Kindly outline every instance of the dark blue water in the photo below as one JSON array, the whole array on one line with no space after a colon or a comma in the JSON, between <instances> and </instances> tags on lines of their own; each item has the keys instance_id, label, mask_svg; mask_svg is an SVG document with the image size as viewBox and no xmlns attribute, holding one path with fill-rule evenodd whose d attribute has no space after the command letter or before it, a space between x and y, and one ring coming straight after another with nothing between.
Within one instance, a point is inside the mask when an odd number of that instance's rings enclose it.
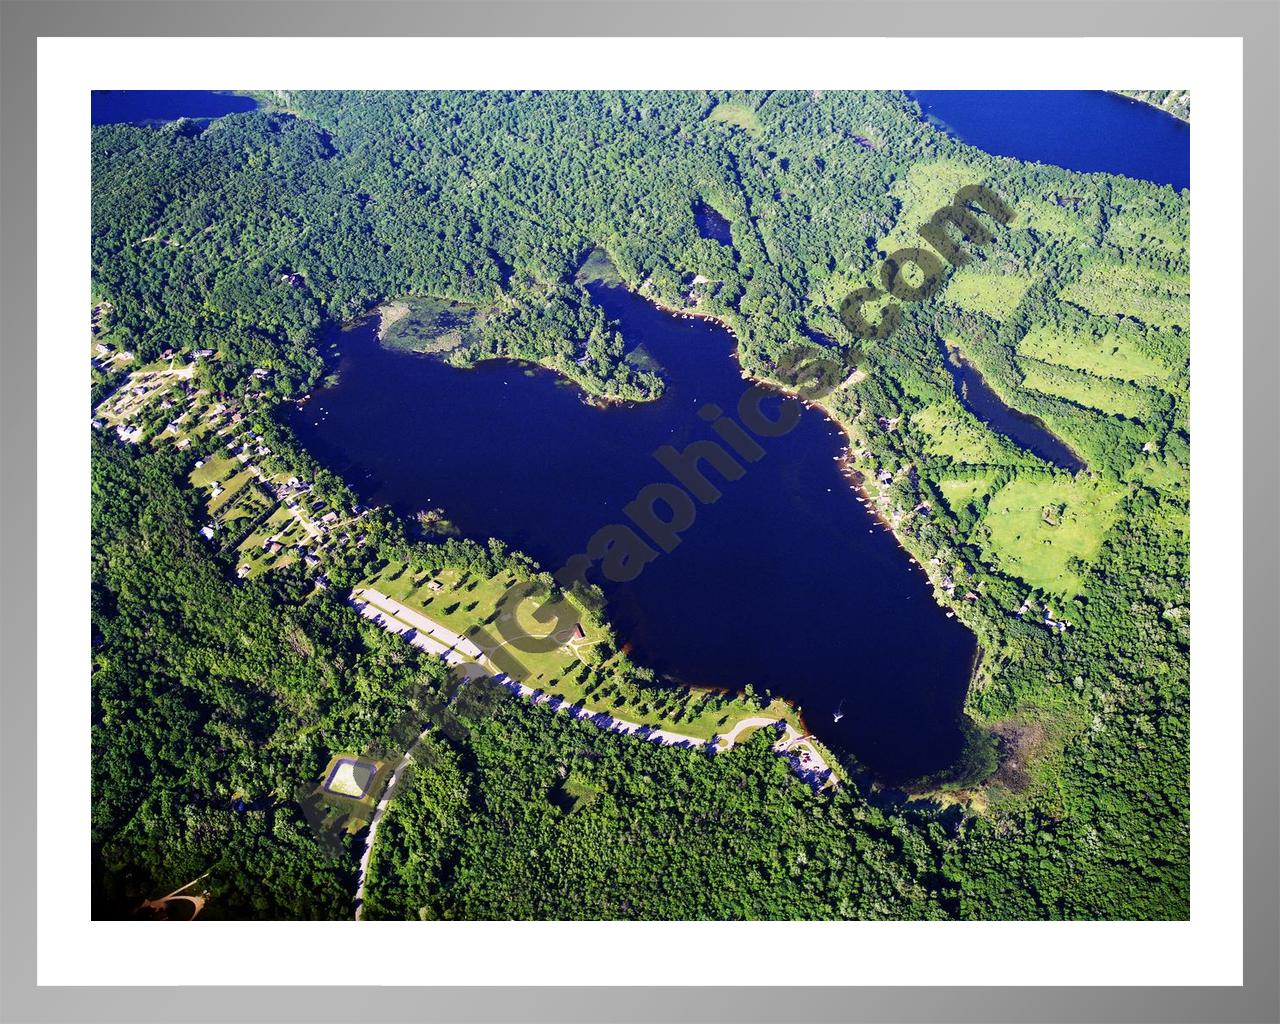
<instances>
[{"instance_id":1,"label":"dark blue water","mask_svg":"<svg viewBox=\"0 0 1280 1024\"><path fill-rule=\"evenodd\" d=\"M1111 172L1183 189L1190 186L1190 125L1147 104L1108 92L1019 90L1015 91L909 91L928 118L935 121L960 140L992 154L1048 164L1084 172Z\"/></svg>"},{"instance_id":2,"label":"dark blue water","mask_svg":"<svg viewBox=\"0 0 1280 1024\"><path fill-rule=\"evenodd\" d=\"M1047 428L1041 420L1010 407L992 390L975 367L956 352L950 351L940 342L939 346L948 369L952 376L956 393L964 405L980 420L1024 449L1052 464L1073 473L1085 469L1086 465L1073 450Z\"/></svg>"},{"instance_id":3,"label":"dark blue water","mask_svg":"<svg viewBox=\"0 0 1280 1024\"><path fill-rule=\"evenodd\" d=\"M766 454L732 482L706 470L723 497L703 506L673 552L659 556L630 584L605 584L613 620L639 662L685 682L739 688L749 682L801 704L809 727L830 744L851 752L883 779L897 782L946 768L961 751L959 720L975 648L973 636L935 604L925 576L862 506L838 467L844 437L818 412L774 395L801 413L798 425L782 437L758 439ZM467 536L499 536L556 570L606 524L628 522L622 510L644 486L673 479L651 454L664 443L681 450L695 440L717 438L697 412L711 402L733 415L748 384L740 376L731 335L717 324L669 315L623 289L596 287L591 292L632 345L641 344L661 365L668 389L660 401L597 409L551 373L506 361L462 371L426 357L381 349L370 324L341 336L340 383L284 414L304 445L345 476L368 503L388 503L401 515L440 505Z\"/></svg>"},{"instance_id":4,"label":"dark blue water","mask_svg":"<svg viewBox=\"0 0 1280 1024\"><path fill-rule=\"evenodd\" d=\"M147 90L94 90L91 101L91 124L129 123L143 125L166 123L181 117L204 119L256 109L257 103L252 98L219 91Z\"/></svg>"},{"instance_id":5,"label":"dark blue water","mask_svg":"<svg viewBox=\"0 0 1280 1024\"><path fill-rule=\"evenodd\" d=\"M694 204L693 209L697 229L701 237L726 245L732 245L731 222L713 208L702 201Z\"/></svg>"}]
</instances>

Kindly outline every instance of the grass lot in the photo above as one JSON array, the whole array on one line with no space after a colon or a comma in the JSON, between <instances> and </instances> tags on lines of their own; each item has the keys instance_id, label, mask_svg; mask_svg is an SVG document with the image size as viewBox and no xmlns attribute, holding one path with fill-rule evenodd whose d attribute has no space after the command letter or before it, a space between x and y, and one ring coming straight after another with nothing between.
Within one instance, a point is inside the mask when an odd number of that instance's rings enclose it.
<instances>
[{"instance_id":1,"label":"grass lot","mask_svg":"<svg viewBox=\"0 0 1280 1024\"><path fill-rule=\"evenodd\" d=\"M1010 316L1032 281L1031 276L1015 274L998 274L972 266L967 266L958 270L953 276L945 291L946 300L965 310L982 313L1002 321Z\"/></svg>"},{"instance_id":2,"label":"grass lot","mask_svg":"<svg viewBox=\"0 0 1280 1024\"><path fill-rule=\"evenodd\" d=\"M947 504L955 511L959 511L969 504L986 496L991 486L991 481L983 477L974 479L945 479L939 481L939 487Z\"/></svg>"},{"instance_id":3,"label":"grass lot","mask_svg":"<svg viewBox=\"0 0 1280 1024\"><path fill-rule=\"evenodd\" d=\"M1135 465L1127 478L1163 492L1189 500L1189 468L1183 465L1167 452L1160 451L1144 455Z\"/></svg>"},{"instance_id":4,"label":"grass lot","mask_svg":"<svg viewBox=\"0 0 1280 1024\"><path fill-rule=\"evenodd\" d=\"M532 598L516 600L506 595L517 582L510 572L487 578L455 570L413 575L405 566L391 564L364 584L400 601L459 634L474 640L493 660L499 669L528 686L548 688L573 700L582 696L581 686L574 688L574 675L582 663L576 654L564 647L534 652L513 649L503 641L509 636L542 635L548 628L533 617L540 603ZM600 633L597 626L585 615L580 621L589 641ZM434 580L443 586L434 592L428 584ZM516 595L523 598L523 591L515 591Z\"/></svg>"},{"instance_id":5,"label":"grass lot","mask_svg":"<svg viewBox=\"0 0 1280 1024\"><path fill-rule=\"evenodd\" d=\"M247 487L252 487L255 477L248 469L242 468L238 460L234 463L240 470L222 484L222 492L215 498L211 498L208 504L208 510L211 515L217 515L224 510L230 512L235 501L240 497L243 490Z\"/></svg>"},{"instance_id":6,"label":"grass lot","mask_svg":"<svg viewBox=\"0 0 1280 1024\"><path fill-rule=\"evenodd\" d=\"M1158 382L1168 380L1172 371L1163 361L1143 350L1135 337L1118 329L1111 330L1097 337L1089 333L1064 331L1046 325L1032 329L1018 343L1018 354L1098 376L1133 382Z\"/></svg>"},{"instance_id":7,"label":"grass lot","mask_svg":"<svg viewBox=\"0 0 1280 1024\"><path fill-rule=\"evenodd\" d=\"M1152 396L1134 385L1024 358L1018 362L1024 375L1023 386L1040 393L1061 398L1106 414L1139 420L1149 420L1153 411Z\"/></svg>"},{"instance_id":8,"label":"grass lot","mask_svg":"<svg viewBox=\"0 0 1280 1024\"><path fill-rule=\"evenodd\" d=\"M199 488L209 488L215 483L225 481L239 471L243 467L235 457L223 455L217 455L204 460L204 464L200 468L193 469L188 478L192 486Z\"/></svg>"},{"instance_id":9,"label":"grass lot","mask_svg":"<svg viewBox=\"0 0 1280 1024\"><path fill-rule=\"evenodd\" d=\"M590 807L601 794L601 790L591 786L572 773L551 791L548 798L567 815Z\"/></svg>"},{"instance_id":10,"label":"grass lot","mask_svg":"<svg viewBox=\"0 0 1280 1024\"><path fill-rule=\"evenodd\" d=\"M1007 462L1010 453L1002 441L955 400L928 406L911 415L911 426L921 430L927 435L926 449L933 454L950 457L957 462L975 464L999 464Z\"/></svg>"},{"instance_id":11,"label":"grass lot","mask_svg":"<svg viewBox=\"0 0 1280 1024\"><path fill-rule=\"evenodd\" d=\"M386 783L392 767L390 763L348 753L338 753L331 758L316 784L312 797L317 803L316 809L325 814L327 823L339 824L347 833L356 833L367 825L375 809ZM323 785L340 759L344 757L373 765L376 771L363 798L357 799L326 790Z\"/></svg>"},{"instance_id":12,"label":"grass lot","mask_svg":"<svg viewBox=\"0 0 1280 1024\"><path fill-rule=\"evenodd\" d=\"M1083 586L1078 562L1092 563L1114 518L1122 492L1099 481L1061 477L1023 478L1010 482L993 496L979 531L986 553L1004 570L1047 592L1064 596L1078 595Z\"/></svg>"},{"instance_id":13,"label":"grass lot","mask_svg":"<svg viewBox=\"0 0 1280 1024\"><path fill-rule=\"evenodd\" d=\"M762 126L753 108L744 104L732 102L720 102L707 116L708 120L731 124L744 130L751 134L755 134L759 132Z\"/></svg>"},{"instance_id":14,"label":"grass lot","mask_svg":"<svg viewBox=\"0 0 1280 1024\"><path fill-rule=\"evenodd\" d=\"M1079 280L1066 288L1061 294L1061 298L1095 314L1106 315L1118 314L1138 319L1151 326L1164 327L1178 326L1184 331L1189 330L1189 277L1184 274L1173 274L1103 261L1094 261L1087 264Z\"/></svg>"},{"instance_id":15,"label":"grass lot","mask_svg":"<svg viewBox=\"0 0 1280 1024\"><path fill-rule=\"evenodd\" d=\"M1185 258L1189 234L1188 225L1185 219L1187 211L1185 205L1179 208L1184 218L1181 223L1172 217L1170 209L1148 210L1134 206L1123 209L1108 221L1106 239L1109 243L1128 249L1150 248L1154 245L1164 248L1171 256Z\"/></svg>"},{"instance_id":16,"label":"grass lot","mask_svg":"<svg viewBox=\"0 0 1280 1024\"><path fill-rule=\"evenodd\" d=\"M250 567L249 578L254 577L273 568L279 567L295 560L297 555L286 550L274 555L262 549L265 542L274 537L278 538L286 549L301 542L302 529L287 508L281 503L272 514L240 543L237 548L241 563L247 562Z\"/></svg>"}]
</instances>

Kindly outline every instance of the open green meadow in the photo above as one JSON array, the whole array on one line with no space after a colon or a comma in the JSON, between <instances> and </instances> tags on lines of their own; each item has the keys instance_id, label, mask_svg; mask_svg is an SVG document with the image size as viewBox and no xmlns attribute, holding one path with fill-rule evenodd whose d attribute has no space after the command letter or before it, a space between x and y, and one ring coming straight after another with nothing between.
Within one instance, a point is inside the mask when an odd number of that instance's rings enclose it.
<instances>
[{"instance_id":1,"label":"open green meadow","mask_svg":"<svg viewBox=\"0 0 1280 1024\"><path fill-rule=\"evenodd\" d=\"M1189 328L1189 278L1187 274L1169 273L1113 262L1095 260L1087 263L1079 280L1062 291L1061 298L1095 314L1106 315L1122 315L1138 319L1152 327L1180 327L1185 333Z\"/></svg>"},{"instance_id":2,"label":"open green meadow","mask_svg":"<svg viewBox=\"0 0 1280 1024\"><path fill-rule=\"evenodd\" d=\"M380 339L387 347L425 353L442 353L479 341L481 325L491 311L475 305L442 298L428 297L413 297L401 301L408 306L408 312L388 323Z\"/></svg>"},{"instance_id":3,"label":"open green meadow","mask_svg":"<svg viewBox=\"0 0 1280 1024\"><path fill-rule=\"evenodd\" d=\"M585 610L578 619L586 638L532 652L514 648L507 637L545 637L549 626L535 617L542 601L526 592L510 571L487 577L457 569L415 573L404 564L390 563L360 585L371 587L476 643L496 669L525 685L594 711L603 711L628 721L668 729L706 741L747 717L784 719L801 729L799 714L781 699L760 700L708 690L636 685L617 679L618 656L602 643L605 634L596 619ZM594 647L601 647L605 654L596 657ZM433 581L441 587L432 591Z\"/></svg>"},{"instance_id":4,"label":"open green meadow","mask_svg":"<svg viewBox=\"0 0 1280 1024\"><path fill-rule=\"evenodd\" d=\"M974 464L998 464L1023 461L1008 443L988 429L957 401L951 400L924 407L911 415L911 425L923 431L927 435L926 448L931 454L949 457L956 462Z\"/></svg>"},{"instance_id":5,"label":"open green meadow","mask_svg":"<svg viewBox=\"0 0 1280 1024\"><path fill-rule=\"evenodd\" d=\"M957 512L986 496L991 490L991 481L983 476L971 479L943 479L939 481L939 487L947 504L952 510Z\"/></svg>"},{"instance_id":6,"label":"open green meadow","mask_svg":"<svg viewBox=\"0 0 1280 1024\"><path fill-rule=\"evenodd\" d=\"M944 299L965 310L982 313L1002 322L1011 315L1032 282L1030 275L1009 273L1005 274L973 266L965 266L958 270L951 279L944 293Z\"/></svg>"},{"instance_id":7,"label":"open green meadow","mask_svg":"<svg viewBox=\"0 0 1280 1024\"><path fill-rule=\"evenodd\" d=\"M740 128L752 134L757 134L762 126L754 109L747 105L735 102L722 102L717 104L707 116L708 120L730 124Z\"/></svg>"},{"instance_id":8,"label":"open green meadow","mask_svg":"<svg viewBox=\"0 0 1280 1024\"><path fill-rule=\"evenodd\" d=\"M1052 476L1016 478L992 496L978 533L984 550L1001 569L1046 592L1072 597L1083 590L1082 564L1093 562L1112 523L1123 492L1114 486L1083 477Z\"/></svg>"},{"instance_id":9,"label":"open green meadow","mask_svg":"<svg viewBox=\"0 0 1280 1024\"><path fill-rule=\"evenodd\" d=\"M1151 417L1154 408L1153 395L1131 384L1025 358L1018 362L1024 376L1022 387L1048 395L1064 399L1109 415L1116 415L1131 419L1145 420Z\"/></svg>"},{"instance_id":10,"label":"open green meadow","mask_svg":"<svg viewBox=\"0 0 1280 1024\"><path fill-rule=\"evenodd\" d=\"M1158 382L1167 380L1172 375L1168 365L1156 356L1144 350L1133 333L1117 326L1098 336L1085 331L1069 331L1047 326L1038 326L1027 333L1018 343L1018 354L1101 377L1108 377L1131 382Z\"/></svg>"}]
</instances>

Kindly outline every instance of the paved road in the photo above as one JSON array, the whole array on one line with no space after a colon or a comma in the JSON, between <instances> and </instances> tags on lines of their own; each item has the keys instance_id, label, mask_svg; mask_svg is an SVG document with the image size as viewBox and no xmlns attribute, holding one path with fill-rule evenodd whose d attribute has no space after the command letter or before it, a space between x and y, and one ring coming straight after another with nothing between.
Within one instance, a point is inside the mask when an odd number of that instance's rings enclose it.
<instances>
[{"instance_id":1,"label":"paved road","mask_svg":"<svg viewBox=\"0 0 1280 1024\"><path fill-rule=\"evenodd\" d=\"M353 597L351 602L359 613L388 631L405 637L409 643L438 657L451 666L466 664L470 660L440 641L425 633L417 626L390 612L372 603Z\"/></svg>"},{"instance_id":2,"label":"paved road","mask_svg":"<svg viewBox=\"0 0 1280 1024\"><path fill-rule=\"evenodd\" d=\"M357 598L370 602L421 632L435 638L473 660L482 658L482 652L473 642L439 624L422 614L404 606L397 601L372 588L359 588L353 592Z\"/></svg>"},{"instance_id":3,"label":"paved road","mask_svg":"<svg viewBox=\"0 0 1280 1024\"><path fill-rule=\"evenodd\" d=\"M355 898L355 920L361 920L363 912L363 901L368 869L377 829L390 804L390 795L398 778L407 766L414 751L430 731L429 727L421 733L397 763L388 777L382 796L371 817L368 831L358 870L358 882Z\"/></svg>"}]
</instances>

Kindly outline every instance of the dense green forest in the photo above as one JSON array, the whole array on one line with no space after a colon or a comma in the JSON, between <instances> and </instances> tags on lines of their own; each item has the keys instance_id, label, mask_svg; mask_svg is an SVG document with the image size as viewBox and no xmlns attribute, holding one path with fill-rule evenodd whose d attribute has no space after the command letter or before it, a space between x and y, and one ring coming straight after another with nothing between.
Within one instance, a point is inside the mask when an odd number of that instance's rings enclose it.
<instances>
[{"instance_id":1,"label":"dense green forest","mask_svg":"<svg viewBox=\"0 0 1280 1024\"><path fill-rule=\"evenodd\" d=\"M263 94L261 111L152 129L118 125L93 128L93 272L102 341L149 364L168 348L217 352L200 371L206 385L260 410L313 388L324 373L319 332L393 299L475 311L450 359L518 356L558 369L601 398L654 398L661 377L624 359L626 342L580 284L580 267L598 249L624 283L667 305L717 316L735 330L744 367L768 380L795 345L820 343L853 365L854 340L838 314L846 295L881 283L886 256L922 244L920 229L967 184L992 188L1016 214L963 244L968 255L926 302L899 301L896 330L857 342L859 371L823 400L848 430L860 470L906 548L931 571L940 598L977 634L984 654L967 702L975 726L1001 753L913 787L925 800L854 785L816 795L759 742L716 757L655 748L504 699L449 704L452 694L435 663L356 617L334 592L315 593L299 568L235 581L234 564L199 540L199 504L181 484L188 467L171 449L127 448L98 435L94 447L95 912L109 917L211 870L214 915L278 917L350 917L358 850L354 837L327 847L309 829L294 792L339 750L403 749L402 722L433 725L381 828L365 895L368 917L746 917L1184 918L1189 911L1188 198L1166 187L990 157L934 130L903 93L285 93ZM1038 460L985 427L956 396L944 362L949 347L963 354L1007 403L1042 420L1088 467L1075 475ZM731 245L701 237L693 210L705 202L731 222Z\"/></svg>"}]
</instances>

